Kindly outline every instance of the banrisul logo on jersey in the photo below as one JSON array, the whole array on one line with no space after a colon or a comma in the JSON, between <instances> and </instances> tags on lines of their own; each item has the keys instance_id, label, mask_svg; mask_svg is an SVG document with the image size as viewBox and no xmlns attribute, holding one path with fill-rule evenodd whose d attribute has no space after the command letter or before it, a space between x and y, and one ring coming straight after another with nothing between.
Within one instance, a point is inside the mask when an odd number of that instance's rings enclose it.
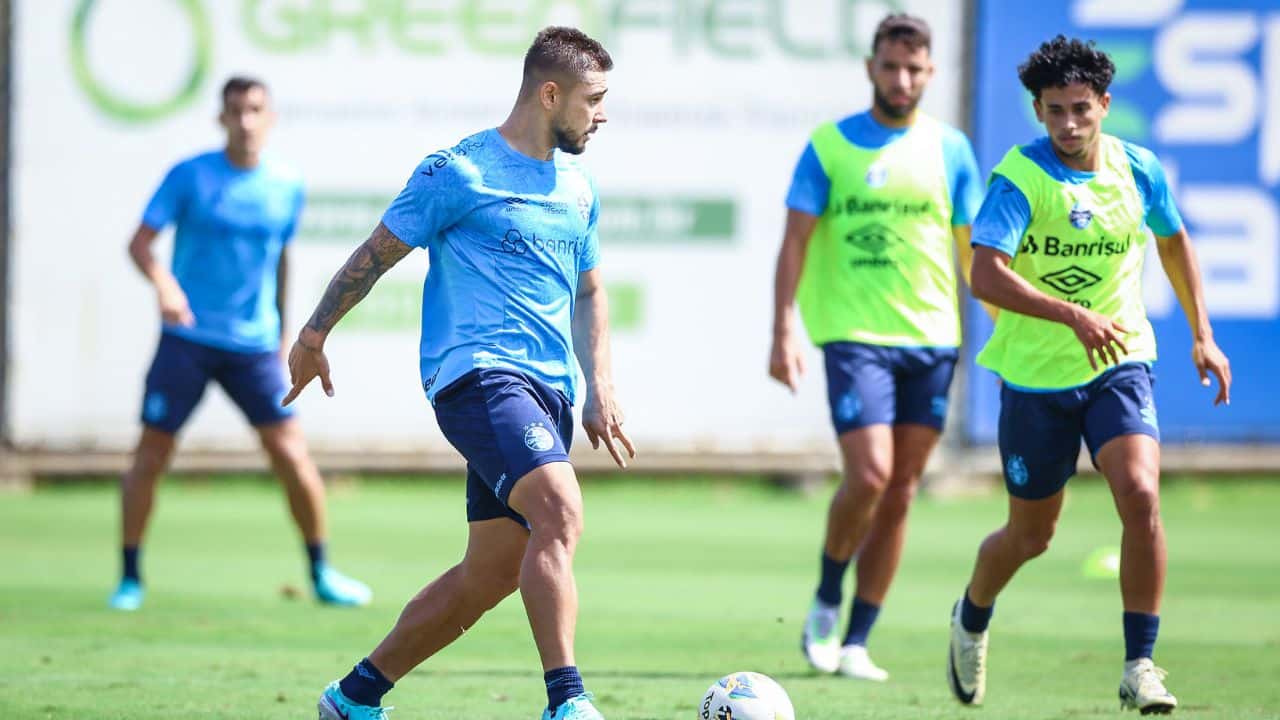
<instances>
[{"instance_id":1,"label":"banrisul logo on jersey","mask_svg":"<svg viewBox=\"0 0 1280 720\"><path fill-rule=\"evenodd\" d=\"M213 50L213 32L201 0L170 0L135 3L118 0L79 0L72 18L70 38L70 65L77 85L97 109L112 119L127 123L148 123L165 117L189 104L197 97L209 74ZM185 48L178 51L181 57L159 62L151 54L177 49L173 43L186 44ZM170 71L174 73L170 78L151 75L151 71ZM116 53L126 56L119 62L112 60ZM145 31L139 21L143 17L148 22ZM146 13L140 13L139 5L149 6ZM137 37L147 37L147 42L139 43Z\"/></svg>"}]
</instances>

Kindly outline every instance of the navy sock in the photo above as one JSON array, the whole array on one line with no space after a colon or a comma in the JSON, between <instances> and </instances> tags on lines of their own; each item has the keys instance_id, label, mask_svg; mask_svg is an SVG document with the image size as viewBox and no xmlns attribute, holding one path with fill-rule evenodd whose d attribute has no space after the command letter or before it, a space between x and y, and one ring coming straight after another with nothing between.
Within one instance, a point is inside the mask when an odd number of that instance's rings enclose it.
<instances>
[{"instance_id":1,"label":"navy sock","mask_svg":"<svg viewBox=\"0 0 1280 720\"><path fill-rule=\"evenodd\" d=\"M359 704L376 707L380 706L381 698L394 687L394 683L390 681L373 665L369 659L365 658L356 665L350 673L339 682L341 692L349 699Z\"/></svg>"},{"instance_id":2,"label":"navy sock","mask_svg":"<svg viewBox=\"0 0 1280 720\"><path fill-rule=\"evenodd\" d=\"M568 666L547 671L544 675L548 699L548 709L553 712L568 699L584 693L585 691L582 679L576 666Z\"/></svg>"},{"instance_id":3,"label":"navy sock","mask_svg":"<svg viewBox=\"0 0 1280 720\"><path fill-rule=\"evenodd\" d=\"M978 633L986 631L993 613L994 606L984 608L976 605L971 601L968 595L968 590L966 587L961 606L961 625L967 632Z\"/></svg>"},{"instance_id":4,"label":"navy sock","mask_svg":"<svg viewBox=\"0 0 1280 720\"><path fill-rule=\"evenodd\" d=\"M839 606L842 601L842 585L845 572L849 564L848 560L842 562L833 559L824 552L821 559L821 571L820 582L816 594L817 598L826 605L833 606Z\"/></svg>"},{"instance_id":5,"label":"navy sock","mask_svg":"<svg viewBox=\"0 0 1280 720\"><path fill-rule=\"evenodd\" d=\"M877 618L880 611L880 606L869 603L855 596L850 613L849 623L844 645L856 645L865 646L869 633Z\"/></svg>"},{"instance_id":6,"label":"navy sock","mask_svg":"<svg viewBox=\"0 0 1280 720\"><path fill-rule=\"evenodd\" d=\"M1125 611L1123 615L1123 624L1126 653L1125 661L1131 661L1141 658L1151 658L1158 633L1159 625L1159 615Z\"/></svg>"},{"instance_id":7,"label":"navy sock","mask_svg":"<svg viewBox=\"0 0 1280 720\"><path fill-rule=\"evenodd\" d=\"M123 563L122 564L123 570L122 574L123 578L141 582L139 567L139 558L140 548L137 546L124 546L122 550Z\"/></svg>"},{"instance_id":8,"label":"navy sock","mask_svg":"<svg viewBox=\"0 0 1280 720\"><path fill-rule=\"evenodd\" d=\"M308 557L311 576L313 581L318 579L320 569L323 568L326 562L326 547L323 541L317 542L308 542L306 545L306 550Z\"/></svg>"}]
</instances>

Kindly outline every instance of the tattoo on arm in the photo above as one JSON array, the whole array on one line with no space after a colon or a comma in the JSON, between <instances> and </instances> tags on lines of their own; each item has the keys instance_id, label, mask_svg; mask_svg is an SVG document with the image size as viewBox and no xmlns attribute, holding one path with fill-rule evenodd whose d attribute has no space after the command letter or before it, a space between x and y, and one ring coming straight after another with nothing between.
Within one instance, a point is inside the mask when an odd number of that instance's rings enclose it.
<instances>
[{"instance_id":1,"label":"tattoo on arm","mask_svg":"<svg viewBox=\"0 0 1280 720\"><path fill-rule=\"evenodd\" d=\"M325 293L307 324L308 328L321 333L326 333L353 307L364 298L379 278L383 274L409 253L414 248L402 242L380 222L371 236L353 253L331 281Z\"/></svg>"}]
</instances>

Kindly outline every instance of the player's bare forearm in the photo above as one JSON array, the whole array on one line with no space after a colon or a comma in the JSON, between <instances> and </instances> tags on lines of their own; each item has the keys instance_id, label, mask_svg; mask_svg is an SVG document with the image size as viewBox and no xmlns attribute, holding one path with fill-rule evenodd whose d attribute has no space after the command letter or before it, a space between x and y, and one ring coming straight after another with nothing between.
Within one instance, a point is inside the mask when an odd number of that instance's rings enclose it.
<instances>
[{"instance_id":1,"label":"player's bare forearm","mask_svg":"<svg viewBox=\"0 0 1280 720\"><path fill-rule=\"evenodd\" d=\"M1169 280L1187 319L1194 337L1198 340L1210 338L1212 334L1204 297L1203 288L1193 245L1185 229L1181 229L1172 236L1157 238L1157 247L1162 266Z\"/></svg>"},{"instance_id":2,"label":"player's bare forearm","mask_svg":"<svg viewBox=\"0 0 1280 720\"><path fill-rule=\"evenodd\" d=\"M151 246L160 232L145 224L140 224L132 237L128 246L129 255L138 271L160 290L169 285L177 286L176 280L168 269L156 259L152 251Z\"/></svg>"},{"instance_id":3,"label":"player's bare forearm","mask_svg":"<svg viewBox=\"0 0 1280 720\"><path fill-rule=\"evenodd\" d=\"M795 298L801 276L810 239L818 221L818 217L804 212L789 209L787 216L782 245L779 252L775 273L774 292L774 332L775 336L788 334L792 329L794 313Z\"/></svg>"},{"instance_id":4,"label":"player's bare forearm","mask_svg":"<svg viewBox=\"0 0 1280 720\"><path fill-rule=\"evenodd\" d=\"M280 321L281 345L285 345L287 341L286 302L286 297L288 274L288 248L282 248L278 263L277 272L276 305Z\"/></svg>"},{"instance_id":5,"label":"player's bare forearm","mask_svg":"<svg viewBox=\"0 0 1280 720\"><path fill-rule=\"evenodd\" d=\"M998 308L1051 321L1070 325L1079 309L1075 305L1052 297L1038 290L1009 267L1009 257L990 247L981 246L974 249L970 282L971 289L975 297Z\"/></svg>"},{"instance_id":6,"label":"player's bare forearm","mask_svg":"<svg viewBox=\"0 0 1280 720\"><path fill-rule=\"evenodd\" d=\"M588 392L594 396L600 388L611 388L611 350L609 340L608 314L609 310L607 293L597 270L584 272L580 278L572 326L572 333L574 349L588 386Z\"/></svg>"},{"instance_id":7,"label":"player's bare forearm","mask_svg":"<svg viewBox=\"0 0 1280 720\"><path fill-rule=\"evenodd\" d=\"M974 252L971 242L971 225L959 225L951 227L956 247L956 258L964 282L967 287L972 288L972 269ZM979 300L979 304L993 321L996 317L999 309L990 303Z\"/></svg>"},{"instance_id":8,"label":"player's bare forearm","mask_svg":"<svg viewBox=\"0 0 1280 720\"><path fill-rule=\"evenodd\" d=\"M305 340L304 345L318 347L341 318L365 297L380 277L410 252L412 247L402 242L380 222L370 237L356 249L333 278L300 336L300 341Z\"/></svg>"}]
</instances>

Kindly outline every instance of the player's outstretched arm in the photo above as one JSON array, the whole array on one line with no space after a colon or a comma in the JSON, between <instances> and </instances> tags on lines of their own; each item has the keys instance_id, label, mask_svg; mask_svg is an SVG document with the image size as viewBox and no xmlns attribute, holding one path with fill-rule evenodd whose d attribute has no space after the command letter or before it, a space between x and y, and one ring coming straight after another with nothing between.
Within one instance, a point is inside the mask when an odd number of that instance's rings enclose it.
<instances>
[{"instance_id":1,"label":"player's outstretched arm","mask_svg":"<svg viewBox=\"0 0 1280 720\"><path fill-rule=\"evenodd\" d=\"M1128 352L1122 340L1129 331L1112 319L1082 307L1050 296L1037 289L1009 267L1011 257L996 248L978 244L974 249L971 277L971 289L975 297L1005 310L1064 324L1072 329L1085 349L1091 367L1096 370L1099 364L1118 364L1122 355Z\"/></svg>"},{"instance_id":2,"label":"player's outstretched arm","mask_svg":"<svg viewBox=\"0 0 1280 720\"><path fill-rule=\"evenodd\" d=\"M611 353L608 332L608 299L599 270L594 268L579 274L575 311L572 320L572 330L574 349L586 381L586 397L583 413L583 426L592 445L596 450L603 443L619 467L626 468L627 464L622 452L623 447L631 459L635 457L634 446L622 428L624 417L616 398L612 382Z\"/></svg>"},{"instance_id":3,"label":"player's outstretched arm","mask_svg":"<svg viewBox=\"0 0 1280 720\"><path fill-rule=\"evenodd\" d=\"M189 326L194 325L195 319L189 306L187 296L170 270L157 260L152 252L151 247L160 231L142 222L137 228L128 246L130 256L138 270L152 283L156 290L158 303L163 321L167 324Z\"/></svg>"},{"instance_id":4,"label":"player's outstretched arm","mask_svg":"<svg viewBox=\"0 0 1280 720\"><path fill-rule=\"evenodd\" d=\"M789 208L775 272L773 337L769 363L769 373L771 377L796 392L805 369L801 341L795 327L795 297L800 280L810 239L818 221L818 216Z\"/></svg>"},{"instance_id":5,"label":"player's outstretched arm","mask_svg":"<svg viewBox=\"0 0 1280 720\"><path fill-rule=\"evenodd\" d=\"M1182 228L1172 235L1157 238L1157 246L1163 269L1169 279L1190 326L1193 339L1192 357L1203 386L1211 386L1209 374L1217 378L1220 387L1213 404L1229 403L1231 376L1229 361L1216 344L1208 317L1198 265L1192 243L1186 230Z\"/></svg>"},{"instance_id":6,"label":"player's outstretched arm","mask_svg":"<svg viewBox=\"0 0 1280 720\"><path fill-rule=\"evenodd\" d=\"M329 373L329 366L323 347L329 333L339 320L365 296L380 277L414 248L401 241L380 222L369 238L355 250L331 281L310 319L301 331L290 352L289 363L292 386L281 405L287 405L294 400L312 379L319 377L326 395L332 396L334 392Z\"/></svg>"}]
</instances>

